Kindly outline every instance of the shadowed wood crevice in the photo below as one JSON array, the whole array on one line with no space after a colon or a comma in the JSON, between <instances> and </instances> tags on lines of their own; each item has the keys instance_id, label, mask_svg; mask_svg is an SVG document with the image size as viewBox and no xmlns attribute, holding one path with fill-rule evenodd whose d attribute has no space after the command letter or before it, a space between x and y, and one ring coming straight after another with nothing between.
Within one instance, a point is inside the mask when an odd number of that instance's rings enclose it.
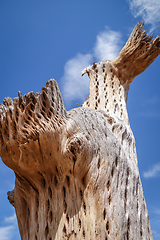
<instances>
[{"instance_id":1,"label":"shadowed wood crevice","mask_svg":"<svg viewBox=\"0 0 160 240\"><path fill-rule=\"evenodd\" d=\"M106 240L121 239L153 239L149 219L138 168L134 137L130 128L126 106L129 85L135 76L141 73L158 56L160 49L159 37L153 39L146 35L141 21L135 28L128 41L116 59L112 61L102 61L86 68L81 74L88 73L91 80L89 99L79 108L66 111L57 82L53 79L49 80L43 88L41 93L35 94L31 92L23 96L20 92L14 100L8 97L0 106L0 155L4 163L15 172L16 177L14 190L8 193L9 202L15 207L21 238L25 240L37 240L98 239Z\"/></svg>"}]
</instances>

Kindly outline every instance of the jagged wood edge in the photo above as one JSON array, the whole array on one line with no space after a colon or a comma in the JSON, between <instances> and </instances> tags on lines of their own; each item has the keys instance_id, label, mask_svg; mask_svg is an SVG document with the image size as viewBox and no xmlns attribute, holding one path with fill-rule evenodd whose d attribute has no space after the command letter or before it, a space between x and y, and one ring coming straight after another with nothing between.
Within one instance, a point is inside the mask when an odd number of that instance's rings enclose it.
<instances>
[{"instance_id":1,"label":"jagged wood edge","mask_svg":"<svg viewBox=\"0 0 160 240\"><path fill-rule=\"evenodd\" d=\"M4 147L7 148L7 145L12 145L13 142L21 143L21 144L26 142L30 139L37 140L39 133L50 129L51 128L57 130L64 123L67 113L61 95L57 82L52 79L46 83L46 87L43 87L41 93L34 94L32 91L25 95L23 97L20 91L18 94L19 95L13 102L11 98L5 98L3 102L0 106L0 152Z\"/></svg>"},{"instance_id":2,"label":"jagged wood edge","mask_svg":"<svg viewBox=\"0 0 160 240\"><path fill-rule=\"evenodd\" d=\"M117 58L111 62L115 69L117 69L119 73L119 77L121 80L121 84L125 83L129 85L137 75L141 74L158 56L160 53L160 37L158 36L155 38L152 37L147 35L147 31L143 30L144 24L143 20L136 25L131 34L128 40L125 45L120 52Z\"/></svg>"}]
</instances>

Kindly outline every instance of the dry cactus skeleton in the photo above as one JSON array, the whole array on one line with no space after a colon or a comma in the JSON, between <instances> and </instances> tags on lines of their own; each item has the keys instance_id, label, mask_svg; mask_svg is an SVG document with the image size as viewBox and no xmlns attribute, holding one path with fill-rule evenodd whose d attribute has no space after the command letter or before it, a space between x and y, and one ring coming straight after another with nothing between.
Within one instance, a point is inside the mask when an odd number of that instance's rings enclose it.
<instances>
[{"instance_id":1,"label":"dry cactus skeleton","mask_svg":"<svg viewBox=\"0 0 160 240\"><path fill-rule=\"evenodd\" d=\"M160 38L153 39L147 35L142 22L136 26L126 44L115 60L95 63L84 70L82 74L88 73L91 81L89 99L79 108L66 111L56 80L49 80L43 88L41 93L34 94L32 91L23 97L19 91L19 96L13 101L9 98L5 98L3 105L0 105L0 155L4 163L15 172L16 177L14 191L8 193L8 197L16 212L21 238L25 240L83 239L92 240L97 239L101 240L130 239L153 239L147 210L138 169L134 137L130 128L126 106L127 97L129 86L133 79L150 65L160 53Z\"/></svg>"}]
</instances>

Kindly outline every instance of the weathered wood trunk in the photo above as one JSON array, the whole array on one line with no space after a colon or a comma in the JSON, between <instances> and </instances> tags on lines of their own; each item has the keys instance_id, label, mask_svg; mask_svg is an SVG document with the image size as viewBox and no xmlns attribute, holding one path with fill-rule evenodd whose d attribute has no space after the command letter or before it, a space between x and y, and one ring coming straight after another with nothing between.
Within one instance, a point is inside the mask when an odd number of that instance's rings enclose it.
<instances>
[{"instance_id":1,"label":"weathered wood trunk","mask_svg":"<svg viewBox=\"0 0 160 240\"><path fill-rule=\"evenodd\" d=\"M138 169L134 137L130 128L126 106L129 85L135 77L146 69L160 53L160 37L152 40L143 29L143 24L139 23L135 28L128 41L116 59L112 61L102 61L86 68L83 72L89 74L91 82L89 99L79 108L66 112L58 86L55 80L49 80L43 88L41 93L35 95L32 91L23 97L20 92L18 97L12 102L11 98L6 98L0 108L0 154L4 163L15 172L16 178L14 191L8 193L8 197L11 203L15 207L21 238L25 240L85 239L89 240L142 239L146 240L153 239L146 205Z\"/></svg>"}]
</instances>

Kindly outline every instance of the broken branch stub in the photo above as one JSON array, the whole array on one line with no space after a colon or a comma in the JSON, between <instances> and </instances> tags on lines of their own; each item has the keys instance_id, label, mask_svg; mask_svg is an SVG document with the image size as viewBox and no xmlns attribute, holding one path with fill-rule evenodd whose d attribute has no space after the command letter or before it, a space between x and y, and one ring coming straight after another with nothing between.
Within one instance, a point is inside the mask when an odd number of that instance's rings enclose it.
<instances>
[{"instance_id":1,"label":"broken branch stub","mask_svg":"<svg viewBox=\"0 0 160 240\"><path fill-rule=\"evenodd\" d=\"M116 59L112 61L112 63L116 70L118 71L120 80L122 84L130 84L136 76L140 74L157 58L160 53L160 38L158 35L154 40L152 36L148 36L146 30L143 30L144 24L142 20L141 22L137 24L129 38L127 42L121 51Z\"/></svg>"},{"instance_id":2,"label":"broken branch stub","mask_svg":"<svg viewBox=\"0 0 160 240\"><path fill-rule=\"evenodd\" d=\"M15 172L16 178L14 191L8 193L9 202L15 207L21 238L25 240L82 239L100 239L104 240L123 239L153 239L146 204L144 199L142 186L139 175L134 137L129 125L126 103L129 85L135 76L143 71L158 56L160 49L160 40L151 40L142 29L141 22L135 28L127 43L115 60L96 63L86 68L81 74L88 73L91 79L89 99L79 108L66 111L56 80L49 80L41 92L35 95L32 91L23 97L19 91L19 96L13 100L6 98L3 105L0 105L0 154L4 163ZM141 65L136 60L141 58ZM127 63L125 69L123 63ZM149 51L147 56L146 51Z\"/></svg>"}]
</instances>

